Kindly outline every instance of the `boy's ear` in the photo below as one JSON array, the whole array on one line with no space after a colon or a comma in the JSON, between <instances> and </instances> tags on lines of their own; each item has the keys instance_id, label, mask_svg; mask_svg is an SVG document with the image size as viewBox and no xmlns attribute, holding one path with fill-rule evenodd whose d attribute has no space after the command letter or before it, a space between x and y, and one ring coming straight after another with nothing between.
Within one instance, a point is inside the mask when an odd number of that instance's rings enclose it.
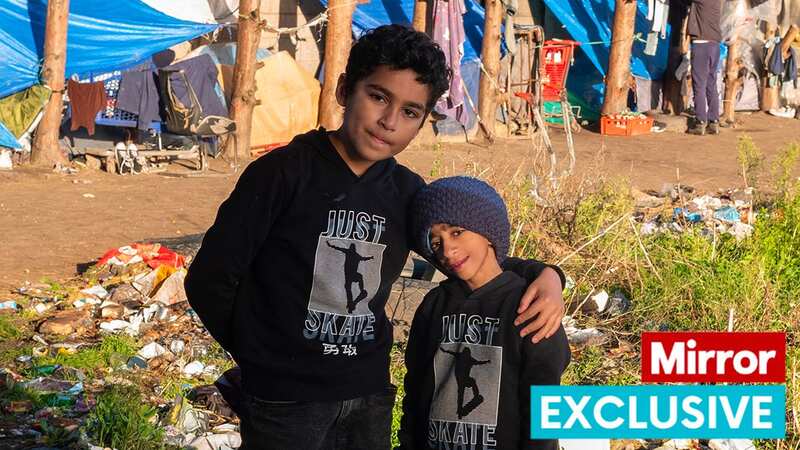
<instances>
[{"instance_id":1,"label":"boy's ear","mask_svg":"<svg viewBox=\"0 0 800 450\"><path fill-rule=\"evenodd\" d=\"M337 81L336 94L337 103L344 108L346 105L346 96L345 77L345 73L342 73Z\"/></svg>"}]
</instances>

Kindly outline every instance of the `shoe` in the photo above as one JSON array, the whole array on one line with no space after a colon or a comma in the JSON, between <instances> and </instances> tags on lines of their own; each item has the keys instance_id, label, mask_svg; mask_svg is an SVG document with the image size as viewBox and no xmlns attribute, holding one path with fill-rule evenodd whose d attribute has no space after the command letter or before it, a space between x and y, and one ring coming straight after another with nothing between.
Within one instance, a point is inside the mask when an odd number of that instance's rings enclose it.
<instances>
[{"instance_id":1,"label":"shoe","mask_svg":"<svg viewBox=\"0 0 800 450\"><path fill-rule=\"evenodd\" d=\"M687 134L697 135L701 136L706 134L706 128L707 124L703 121L695 121L692 126L687 129Z\"/></svg>"},{"instance_id":2,"label":"shoe","mask_svg":"<svg viewBox=\"0 0 800 450\"><path fill-rule=\"evenodd\" d=\"M719 121L710 121L707 126L706 129L706 134L713 135L718 135L720 132L720 125Z\"/></svg>"}]
</instances>

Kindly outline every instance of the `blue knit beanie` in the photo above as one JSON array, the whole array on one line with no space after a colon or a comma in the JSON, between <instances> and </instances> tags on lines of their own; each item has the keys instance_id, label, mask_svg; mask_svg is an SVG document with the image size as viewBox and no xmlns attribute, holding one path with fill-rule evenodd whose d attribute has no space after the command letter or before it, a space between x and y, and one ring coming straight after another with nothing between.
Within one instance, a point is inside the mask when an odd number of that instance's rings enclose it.
<instances>
[{"instance_id":1,"label":"blue knit beanie","mask_svg":"<svg viewBox=\"0 0 800 450\"><path fill-rule=\"evenodd\" d=\"M484 236L493 246L498 262L502 262L506 258L509 247L510 226L506 207L500 195L488 183L472 177L458 176L439 179L419 190L411 205L411 224L415 248L428 260L437 261L430 245L430 230L433 225L443 223L461 227Z\"/></svg>"}]
</instances>

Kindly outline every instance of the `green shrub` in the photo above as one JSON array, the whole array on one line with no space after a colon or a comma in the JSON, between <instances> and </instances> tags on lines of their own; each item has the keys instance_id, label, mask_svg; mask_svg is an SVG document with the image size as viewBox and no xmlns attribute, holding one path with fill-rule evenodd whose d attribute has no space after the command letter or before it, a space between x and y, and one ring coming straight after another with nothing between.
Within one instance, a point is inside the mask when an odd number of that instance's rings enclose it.
<instances>
[{"instance_id":1,"label":"green shrub","mask_svg":"<svg viewBox=\"0 0 800 450\"><path fill-rule=\"evenodd\" d=\"M157 424L157 409L144 403L140 392L133 387L119 386L114 385L98 396L96 405L87 418L85 428L88 436L94 444L121 450L151 450L167 448L163 441L163 432Z\"/></svg>"}]
</instances>

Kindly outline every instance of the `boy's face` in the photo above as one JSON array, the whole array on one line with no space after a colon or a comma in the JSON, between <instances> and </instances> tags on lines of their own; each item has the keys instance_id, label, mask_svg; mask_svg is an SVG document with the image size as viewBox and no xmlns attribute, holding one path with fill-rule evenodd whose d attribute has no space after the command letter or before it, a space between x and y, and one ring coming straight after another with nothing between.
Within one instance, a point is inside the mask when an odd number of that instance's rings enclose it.
<instances>
[{"instance_id":1,"label":"boy's face","mask_svg":"<svg viewBox=\"0 0 800 450\"><path fill-rule=\"evenodd\" d=\"M431 249L440 263L459 278L465 281L473 289L481 286L499 274L501 270L497 262L494 250L489 241L482 235L457 226L446 224L437 224L431 227L431 234L430 241Z\"/></svg>"},{"instance_id":2,"label":"boy's face","mask_svg":"<svg viewBox=\"0 0 800 450\"><path fill-rule=\"evenodd\" d=\"M426 114L425 106L428 101L430 93L429 87L417 81L417 75L412 69L393 70L386 66L378 66L373 73L357 82L352 92L346 95L343 75L340 79L337 88L337 101L345 108L343 122L338 137L344 141L347 153L344 157L350 165L368 167L375 162L390 158L404 150L420 129Z\"/></svg>"}]
</instances>

